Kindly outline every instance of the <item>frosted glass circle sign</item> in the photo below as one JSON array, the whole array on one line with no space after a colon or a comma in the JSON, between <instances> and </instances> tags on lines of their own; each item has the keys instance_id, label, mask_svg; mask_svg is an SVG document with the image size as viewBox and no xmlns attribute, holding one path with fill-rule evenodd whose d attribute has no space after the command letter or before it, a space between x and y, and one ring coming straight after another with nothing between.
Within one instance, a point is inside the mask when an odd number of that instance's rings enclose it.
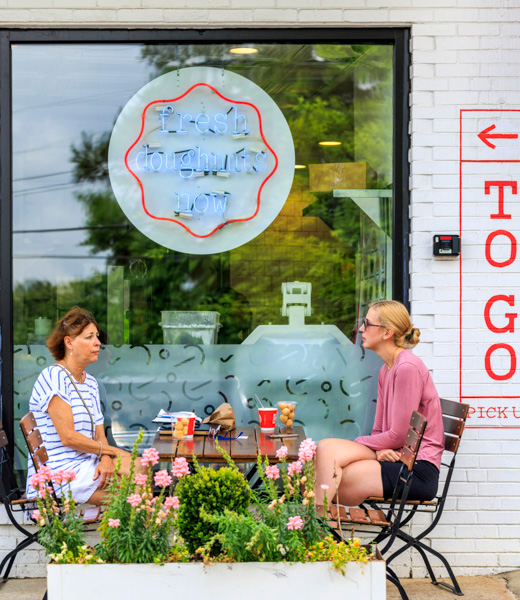
<instances>
[{"instance_id":1,"label":"frosted glass circle sign","mask_svg":"<svg viewBox=\"0 0 520 600\"><path fill-rule=\"evenodd\" d=\"M196 254L218 253L240 246L257 236L277 217L289 194L294 174L294 145L287 122L274 101L256 84L244 77L218 68L194 67L171 72L155 79L139 90L128 102L117 119L110 141L108 162L111 185L118 202L128 218L144 235L161 245L182 252Z\"/></svg>"}]
</instances>

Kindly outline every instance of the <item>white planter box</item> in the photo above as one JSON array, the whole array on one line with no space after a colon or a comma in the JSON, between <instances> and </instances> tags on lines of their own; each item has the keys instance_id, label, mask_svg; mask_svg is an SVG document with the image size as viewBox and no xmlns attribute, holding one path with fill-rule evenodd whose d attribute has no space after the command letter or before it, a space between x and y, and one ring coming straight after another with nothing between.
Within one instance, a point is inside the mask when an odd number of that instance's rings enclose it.
<instances>
[{"instance_id":1,"label":"white planter box","mask_svg":"<svg viewBox=\"0 0 520 600\"><path fill-rule=\"evenodd\" d=\"M384 561L373 561L367 564L348 563L345 576L331 568L331 563L242 563L206 565L191 563L171 563L163 565L147 564L47 565L48 600L128 600L132 598L224 598L228 600L265 600L271 598L295 598L299 600L316 600L320 598L354 598L358 600L386 600L386 574Z\"/></svg>"}]
</instances>

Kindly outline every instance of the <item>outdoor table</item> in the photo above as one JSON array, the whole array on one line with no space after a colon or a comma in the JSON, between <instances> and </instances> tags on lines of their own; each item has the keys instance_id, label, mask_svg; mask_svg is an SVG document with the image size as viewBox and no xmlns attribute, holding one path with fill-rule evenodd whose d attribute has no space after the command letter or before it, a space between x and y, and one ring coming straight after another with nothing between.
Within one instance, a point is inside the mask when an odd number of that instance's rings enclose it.
<instances>
[{"instance_id":1,"label":"outdoor table","mask_svg":"<svg viewBox=\"0 0 520 600\"><path fill-rule=\"evenodd\" d=\"M267 456L270 463L276 463L280 462L275 453L284 444L288 449L287 461L294 461L298 459L298 451L300 443L306 438L303 426L294 426L291 431L298 437L284 437L278 427L275 431L276 436L281 434L281 438L270 438L265 434L261 432L259 426L240 426L236 429L222 435L233 438L242 432L242 436L235 440L218 439L219 446L232 457L235 463L252 463L256 462L259 451L263 457ZM216 447L215 441L207 435L198 435L196 430L192 440L176 440L171 437L162 435L157 432L153 441L153 447L159 452L160 460L166 461L179 457L185 457L188 461L192 461L192 455L196 456L197 462L226 463Z\"/></svg>"}]
</instances>

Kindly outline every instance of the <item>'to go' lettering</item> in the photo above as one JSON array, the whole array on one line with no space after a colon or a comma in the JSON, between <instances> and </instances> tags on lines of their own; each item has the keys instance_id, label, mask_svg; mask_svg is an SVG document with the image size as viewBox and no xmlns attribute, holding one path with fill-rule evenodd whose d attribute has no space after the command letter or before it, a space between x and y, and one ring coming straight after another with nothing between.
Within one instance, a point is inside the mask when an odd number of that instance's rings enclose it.
<instances>
[{"instance_id":1,"label":"'to go' lettering","mask_svg":"<svg viewBox=\"0 0 520 600\"><path fill-rule=\"evenodd\" d=\"M517 254L517 241L514 235L509 231L501 229L491 232L486 239L485 250L485 256L488 263L495 268L505 268L515 262ZM516 373L517 359L515 349L508 343L498 343L490 346L485 355L485 369L489 377L497 381L505 381L511 378ZM503 315L508 320L504 326L498 326L492 322L490 312L496 302L505 302L509 307L514 307L516 296L500 294L492 297L487 301L484 311L484 317L487 328L494 333L515 333L515 320L518 316L518 313L508 312ZM500 219L509 220L513 216L504 212L505 194L505 189L510 189L513 195L517 195L517 181L485 181L485 194L490 195L492 188L498 188L498 212L490 215L490 219ZM510 368L505 374L496 374L491 365L491 357L496 350L505 350L510 356ZM509 257L501 261L493 259L491 255L491 248L494 240L500 236L507 238L510 246Z\"/></svg>"}]
</instances>

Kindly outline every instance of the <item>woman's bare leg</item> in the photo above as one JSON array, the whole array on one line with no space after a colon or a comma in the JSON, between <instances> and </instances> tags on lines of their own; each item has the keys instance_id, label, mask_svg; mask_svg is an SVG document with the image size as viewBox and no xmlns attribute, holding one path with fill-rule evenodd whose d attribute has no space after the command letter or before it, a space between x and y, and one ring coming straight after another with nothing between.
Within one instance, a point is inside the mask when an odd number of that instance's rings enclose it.
<instances>
[{"instance_id":1,"label":"woman's bare leg","mask_svg":"<svg viewBox=\"0 0 520 600\"><path fill-rule=\"evenodd\" d=\"M383 488L381 470L381 464L376 460L362 460L351 464L343 469L340 487L338 490L338 499L339 503L349 506L357 506L367 498L371 496L383 497Z\"/></svg>"},{"instance_id":2,"label":"woman's bare leg","mask_svg":"<svg viewBox=\"0 0 520 600\"><path fill-rule=\"evenodd\" d=\"M97 489L88 500L87 503L99 506L107 503L109 499L108 494L106 489L103 490ZM121 466L117 476L128 475L130 470L131 453L121 454ZM142 465L140 458L136 458L135 463L135 473L147 473L147 466ZM117 459L114 457L113 462L114 469L115 471Z\"/></svg>"},{"instance_id":3,"label":"woman's bare leg","mask_svg":"<svg viewBox=\"0 0 520 600\"><path fill-rule=\"evenodd\" d=\"M316 504L319 510L323 505L324 490L321 489L321 485L328 485L328 491L327 493L329 504L336 493L336 489L340 489L344 469L353 463L360 461L372 461L377 462L375 452L371 449L359 443L348 440L333 438L323 440L318 444L316 456Z\"/></svg>"}]
</instances>

